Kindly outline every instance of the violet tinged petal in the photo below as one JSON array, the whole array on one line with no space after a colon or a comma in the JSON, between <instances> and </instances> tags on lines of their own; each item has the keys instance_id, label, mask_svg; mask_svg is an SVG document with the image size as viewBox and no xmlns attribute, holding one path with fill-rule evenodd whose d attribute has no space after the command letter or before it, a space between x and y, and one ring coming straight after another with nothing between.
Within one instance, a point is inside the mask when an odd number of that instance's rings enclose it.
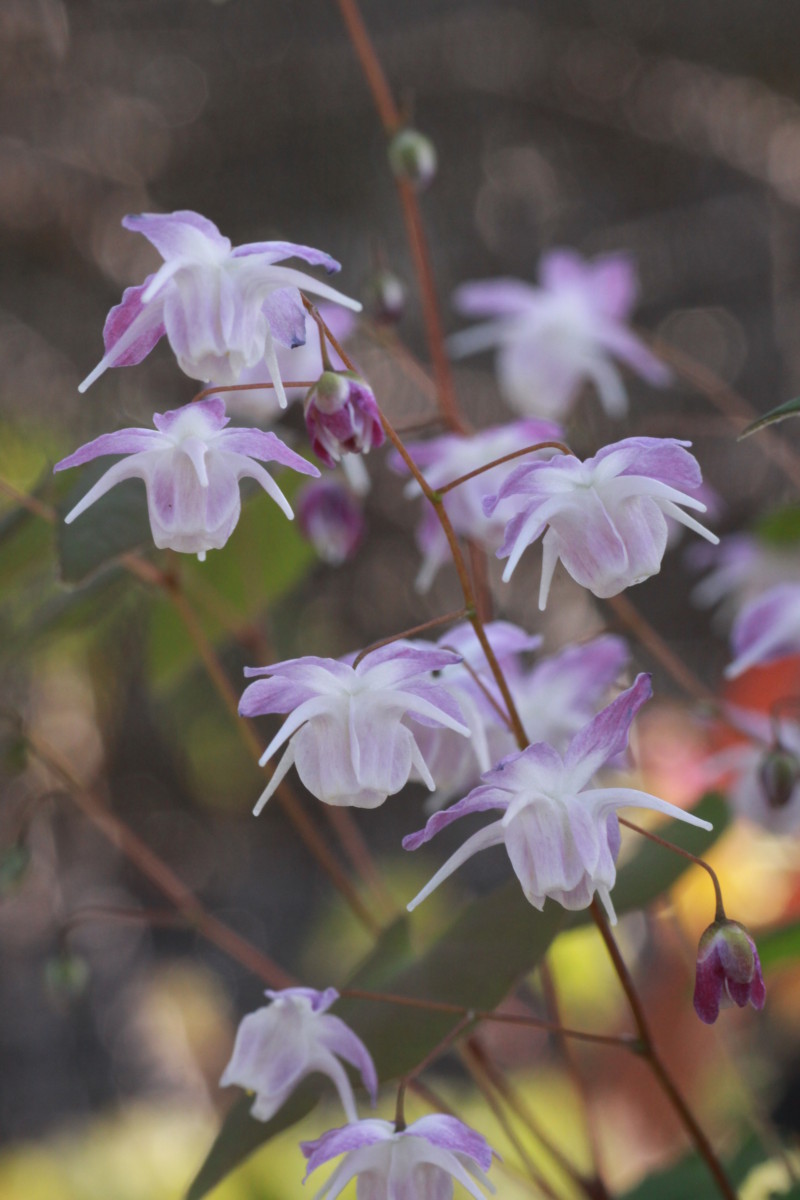
<instances>
[{"instance_id":1,"label":"violet tinged petal","mask_svg":"<svg viewBox=\"0 0 800 1200\"><path fill-rule=\"evenodd\" d=\"M342 1154L392 1139L394 1135L394 1126L388 1121L375 1118L369 1118L352 1124L327 1131L317 1139L300 1143L300 1148L307 1161L306 1178L322 1164Z\"/></svg>"},{"instance_id":2,"label":"violet tinged petal","mask_svg":"<svg viewBox=\"0 0 800 1200\"><path fill-rule=\"evenodd\" d=\"M504 620L494 620L485 624L485 632L492 650L499 660L518 654L538 649L542 641L542 635L532 635L522 628ZM439 638L439 645L453 650L464 657L476 671L486 671L488 667L485 653L472 625L469 621L464 621L450 630Z\"/></svg>"},{"instance_id":3,"label":"violet tinged petal","mask_svg":"<svg viewBox=\"0 0 800 1200\"><path fill-rule=\"evenodd\" d=\"M448 808L435 813L429 818L424 828L403 838L402 845L405 850L412 851L431 840L438 832L460 818L475 813L492 810L505 810L508 806L509 800L508 795L500 792L493 785L485 785L475 789L462 799Z\"/></svg>"},{"instance_id":4,"label":"violet tinged petal","mask_svg":"<svg viewBox=\"0 0 800 1200\"><path fill-rule=\"evenodd\" d=\"M287 714L315 696L316 692L307 685L288 679L274 677L267 679L259 680L246 688L241 697L238 710L241 716L250 718L272 713Z\"/></svg>"},{"instance_id":5,"label":"violet tinged petal","mask_svg":"<svg viewBox=\"0 0 800 1200\"><path fill-rule=\"evenodd\" d=\"M800 584L785 583L775 586L744 607L737 618L731 633L731 644L735 659L725 670L725 678L735 678L754 665L766 663L800 650Z\"/></svg>"},{"instance_id":6,"label":"violet tinged petal","mask_svg":"<svg viewBox=\"0 0 800 1200\"><path fill-rule=\"evenodd\" d=\"M569 788L574 794L582 789L600 768L626 748L631 724L639 709L653 694L650 674L640 673L632 686L599 713L582 729L571 740L565 756L565 765L569 774Z\"/></svg>"},{"instance_id":7,"label":"violet tinged petal","mask_svg":"<svg viewBox=\"0 0 800 1200\"><path fill-rule=\"evenodd\" d=\"M258 255L270 264L292 257L299 257L311 265L321 266L330 274L338 272L342 265L330 255L325 252L305 245L282 241L266 241L244 244L233 249L231 257L238 258Z\"/></svg>"},{"instance_id":8,"label":"violet tinged petal","mask_svg":"<svg viewBox=\"0 0 800 1200\"><path fill-rule=\"evenodd\" d=\"M208 486L202 487L188 456L177 450L171 455L158 454L147 477L148 508L154 540L159 549L168 547L184 552L201 553L210 548L221 548L229 538L239 518L241 506L238 484L221 454L209 453L206 459Z\"/></svg>"},{"instance_id":9,"label":"violet tinged petal","mask_svg":"<svg viewBox=\"0 0 800 1200\"><path fill-rule=\"evenodd\" d=\"M423 1164L453 1177L476 1200L485 1200L485 1195L477 1186L462 1164L454 1154L442 1148L437 1144L422 1137L414 1137L416 1166L407 1179L407 1189L404 1195L395 1190L388 1194L400 1200L437 1200L450 1192L427 1189L425 1194L421 1196L415 1186L415 1177ZM403 1141L408 1135L407 1129L403 1136Z\"/></svg>"},{"instance_id":10,"label":"violet tinged petal","mask_svg":"<svg viewBox=\"0 0 800 1200\"><path fill-rule=\"evenodd\" d=\"M79 385L78 390L82 394L107 368L133 365L143 360L165 333L163 306L160 300L146 304L142 298L154 276L149 276L141 286L127 288L124 292L121 303L111 309L106 320L103 334L106 353L98 364Z\"/></svg>"},{"instance_id":11,"label":"violet tinged petal","mask_svg":"<svg viewBox=\"0 0 800 1200\"><path fill-rule=\"evenodd\" d=\"M402 640L367 652L355 669L356 673L369 681L372 687L392 687L401 682L460 663L461 655L435 646L425 647Z\"/></svg>"},{"instance_id":12,"label":"violet tinged petal","mask_svg":"<svg viewBox=\"0 0 800 1200\"><path fill-rule=\"evenodd\" d=\"M338 806L373 808L380 806L387 798L388 792L385 776L377 781L380 786L369 786L362 783L355 773L347 739L347 726L338 713L324 713L297 733L292 742L298 774L304 786L322 802ZM406 741L407 769L410 769L411 757ZM402 728L398 735L396 725L394 742L402 741ZM406 738L411 741L409 732L405 730ZM392 768L397 767L392 758ZM404 753L402 744L399 753Z\"/></svg>"},{"instance_id":13,"label":"violet tinged petal","mask_svg":"<svg viewBox=\"0 0 800 1200\"><path fill-rule=\"evenodd\" d=\"M625 252L600 256L591 263L588 282L595 307L615 322L625 321L635 305L638 292L637 274L633 257Z\"/></svg>"},{"instance_id":14,"label":"violet tinged petal","mask_svg":"<svg viewBox=\"0 0 800 1200\"><path fill-rule=\"evenodd\" d=\"M424 717L465 737L470 737L470 730L464 723L459 709L458 716L450 715L453 707L457 708L457 702L445 693L441 700L441 704L433 702L418 692L410 688L404 692L396 688L392 693L392 705L402 703L409 715ZM441 689L430 686L425 690L438 693Z\"/></svg>"},{"instance_id":15,"label":"violet tinged petal","mask_svg":"<svg viewBox=\"0 0 800 1200\"><path fill-rule=\"evenodd\" d=\"M374 1106L377 1101L378 1085L378 1078L372 1057L363 1042L344 1021L333 1015L326 1015L324 1023L320 1025L320 1040L327 1049L356 1068L369 1095Z\"/></svg>"},{"instance_id":16,"label":"violet tinged petal","mask_svg":"<svg viewBox=\"0 0 800 1200\"><path fill-rule=\"evenodd\" d=\"M473 1159L483 1171L488 1171L492 1163L493 1151L485 1138L456 1118L445 1114L428 1114L409 1125L405 1132L407 1136L417 1136L426 1138L430 1143L455 1154L464 1154Z\"/></svg>"},{"instance_id":17,"label":"violet tinged petal","mask_svg":"<svg viewBox=\"0 0 800 1200\"><path fill-rule=\"evenodd\" d=\"M456 310L466 316L496 316L516 315L529 309L538 299L539 291L530 285L514 278L498 278L488 280L467 282L459 286L453 294L453 304Z\"/></svg>"},{"instance_id":18,"label":"violet tinged petal","mask_svg":"<svg viewBox=\"0 0 800 1200\"><path fill-rule=\"evenodd\" d=\"M591 277L591 267L575 250L558 247L549 251L542 256L539 268L539 279L543 288L556 291L575 288L585 288Z\"/></svg>"},{"instance_id":19,"label":"violet tinged petal","mask_svg":"<svg viewBox=\"0 0 800 1200\"><path fill-rule=\"evenodd\" d=\"M587 876L587 871L570 834L561 802L542 798L533 803L526 803L519 812L511 818L505 826L505 845L511 864L527 900L540 911L550 895L563 904ZM585 901L579 901L574 907L585 907Z\"/></svg>"},{"instance_id":20,"label":"violet tinged petal","mask_svg":"<svg viewBox=\"0 0 800 1200\"><path fill-rule=\"evenodd\" d=\"M146 213L122 217L122 224L125 229L143 234L155 247L166 261L176 257L187 258L204 258L215 251L219 254L230 252L231 241L222 235L215 224L200 214L190 210L180 210L169 214Z\"/></svg>"},{"instance_id":21,"label":"violet tinged petal","mask_svg":"<svg viewBox=\"0 0 800 1200\"><path fill-rule=\"evenodd\" d=\"M158 431L148 429L129 428L99 436L60 461L53 468L54 472L80 465L103 455L124 454L128 455L155 449L169 448L170 444Z\"/></svg>"},{"instance_id":22,"label":"violet tinged petal","mask_svg":"<svg viewBox=\"0 0 800 1200\"><path fill-rule=\"evenodd\" d=\"M284 350L303 346L309 335L307 316L301 300L300 292L294 287L277 289L265 297L261 309L268 322L272 337ZM303 374L295 374L289 378L298 379L304 378ZM310 332L311 337L316 337L316 324ZM318 373L322 370L321 359Z\"/></svg>"},{"instance_id":23,"label":"violet tinged petal","mask_svg":"<svg viewBox=\"0 0 800 1200\"><path fill-rule=\"evenodd\" d=\"M318 477L320 473L315 465L293 451L279 438L273 433L253 428L227 428L218 437L215 444L225 451L242 455L267 462L276 462L307 475Z\"/></svg>"},{"instance_id":24,"label":"violet tinged petal","mask_svg":"<svg viewBox=\"0 0 800 1200\"><path fill-rule=\"evenodd\" d=\"M594 464L605 463L609 458L621 456L622 468L614 470L614 474L629 475L638 475L657 480L683 493L696 491L702 485L702 475L696 459L687 449L693 443L672 438L641 437L628 438L606 445L589 461Z\"/></svg>"},{"instance_id":25,"label":"violet tinged petal","mask_svg":"<svg viewBox=\"0 0 800 1200\"><path fill-rule=\"evenodd\" d=\"M245 667L244 672L246 677L273 675L291 679L307 685L317 691L328 690L333 694L338 694L344 686L353 678L353 668L340 660L313 656L304 656L256 668Z\"/></svg>"},{"instance_id":26,"label":"violet tinged petal","mask_svg":"<svg viewBox=\"0 0 800 1200\"><path fill-rule=\"evenodd\" d=\"M317 1071L328 1076L333 1083L338 1095L348 1121L352 1123L358 1121L358 1115L353 1090L347 1073L337 1058L321 1046L311 1047L308 1063L308 1069L309 1073Z\"/></svg>"},{"instance_id":27,"label":"violet tinged petal","mask_svg":"<svg viewBox=\"0 0 800 1200\"><path fill-rule=\"evenodd\" d=\"M481 851L504 842L505 834L502 821L497 821L474 834L451 855L425 886L407 905L408 911L412 911L425 899L445 880L470 858Z\"/></svg>"}]
</instances>

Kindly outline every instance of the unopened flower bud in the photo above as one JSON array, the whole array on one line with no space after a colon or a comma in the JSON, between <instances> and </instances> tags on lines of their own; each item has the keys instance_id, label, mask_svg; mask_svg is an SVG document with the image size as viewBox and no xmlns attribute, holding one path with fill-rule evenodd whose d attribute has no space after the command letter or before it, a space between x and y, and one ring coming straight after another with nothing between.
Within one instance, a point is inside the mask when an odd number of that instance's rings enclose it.
<instances>
[{"instance_id":1,"label":"unopened flower bud","mask_svg":"<svg viewBox=\"0 0 800 1200\"><path fill-rule=\"evenodd\" d=\"M352 557L360 544L364 531L364 521L360 507L352 493L340 483L326 480L312 483L302 488L295 498L297 520L301 532L314 547L321 559L328 564L338 566Z\"/></svg>"},{"instance_id":2,"label":"unopened flower bud","mask_svg":"<svg viewBox=\"0 0 800 1200\"><path fill-rule=\"evenodd\" d=\"M425 135L414 129L404 129L395 135L389 145L389 159L391 167L396 177L406 180L420 190L427 188L435 176L437 168L437 154L432 141Z\"/></svg>"},{"instance_id":3,"label":"unopened flower bud","mask_svg":"<svg viewBox=\"0 0 800 1200\"><path fill-rule=\"evenodd\" d=\"M373 320L381 324L394 324L400 320L404 312L406 299L406 288L402 280L392 272L387 270L379 270L367 284L366 293L366 303Z\"/></svg>"},{"instance_id":4,"label":"unopened flower bud","mask_svg":"<svg viewBox=\"0 0 800 1200\"><path fill-rule=\"evenodd\" d=\"M800 781L800 763L796 756L779 746L775 746L764 755L758 767L758 778L765 799L769 808L775 810L784 808L790 801L793 791Z\"/></svg>"},{"instance_id":5,"label":"unopened flower bud","mask_svg":"<svg viewBox=\"0 0 800 1200\"><path fill-rule=\"evenodd\" d=\"M371 448L380 446L384 440L384 433L377 404L372 391L364 379L352 372L325 371L317 382L309 391L304 404L305 420L313 451L322 462L332 468L346 453L367 453Z\"/></svg>"},{"instance_id":6,"label":"unopened flower bud","mask_svg":"<svg viewBox=\"0 0 800 1200\"><path fill-rule=\"evenodd\" d=\"M766 993L757 948L748 931L737 922L724 919L715 922L706 929L699 941L694 998L695 1011L702 1021L708 1024L714 1023L718 1017L721 1003L727 999L744 1008L749 1002L757 1011L763 1008Z\"/></svg>"}]
</instances>

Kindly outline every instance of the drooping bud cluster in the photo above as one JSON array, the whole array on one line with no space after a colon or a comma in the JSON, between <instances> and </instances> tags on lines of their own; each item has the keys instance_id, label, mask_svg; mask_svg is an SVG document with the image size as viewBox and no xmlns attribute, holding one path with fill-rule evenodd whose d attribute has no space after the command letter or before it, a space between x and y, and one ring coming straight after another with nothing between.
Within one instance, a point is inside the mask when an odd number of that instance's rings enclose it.
<instances>
[{"instance_id":1,"label":"drooping bud cluster","mask_svg":"<svg viewBox=\"0 0 800 1200\"><path fill-rule=\"evenodd\" d=\"M338 372L326 370L308 393L304 404L305 422L313 451L326 466L334 467L345 454L362 454L382 445L385 437L375 396L364 379L351 371Z\"/></svg>"}]
</instances>

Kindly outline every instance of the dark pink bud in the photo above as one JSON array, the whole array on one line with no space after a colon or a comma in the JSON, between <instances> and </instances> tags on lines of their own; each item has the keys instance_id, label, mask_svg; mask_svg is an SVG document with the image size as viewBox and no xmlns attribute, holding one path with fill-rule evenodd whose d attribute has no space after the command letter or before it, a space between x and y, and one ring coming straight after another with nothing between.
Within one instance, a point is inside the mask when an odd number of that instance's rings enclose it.
<instances>
[{"instance_id":1,"label":"dark pink bud","mask_svg":"<svg viewBox=\"0 0 800 1200\"><path fill-rule=\"evenodd\" d=\"M295 501L298 524L302 533L314 547L322 560L331 565L339 565L353 556L361 541L364 531L364 519L360 508L354 496L342 485L333 481L319 481L302 488L296 497Z\"/></svg>"},{"instance_id":2,"label":"dark pink bud","mask_svg":"<svg viewBox=\"0 0 800 1200\"><path fill-rule=\"evenodd\" d=\"M352 372L325 371L306 397L304 408L306 425L314 453L328 466L333 468L345 453L367 453L371 448L380 446L384 440L384 433L375 397L365 380Z\"/></svg>"},{"instance_id":3,"label":"dark pink bud","mask_svg":"<svg viewBox=\"0 0 800 1200\"><path fill-rule=\"evenodd\" d=\"M721 1003L731 1001L743 1008L749 1003L757 1010L763 1009L766 993L758 953L753 939L744 927L737 922L724 919L715 922L705 930L699 942L694 997L695 1010L702 1021L708 1024L714 1023L718 1017Z\"/></svg>"}]
</instances>

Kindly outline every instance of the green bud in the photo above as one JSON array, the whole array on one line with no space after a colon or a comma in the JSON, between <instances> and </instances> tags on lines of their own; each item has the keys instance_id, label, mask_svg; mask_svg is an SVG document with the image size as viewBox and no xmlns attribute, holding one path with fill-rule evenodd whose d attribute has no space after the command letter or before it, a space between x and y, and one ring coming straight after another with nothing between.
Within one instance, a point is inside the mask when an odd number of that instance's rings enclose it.
<instances>
[{"instance_id":1,"label":"green bud","mask_svg":"<svg viewBox=\"0 0 800 1200\"><path fill-rule=\"evenodd\" d=\"M414 129L404 129L395 135L389 145L389 159L392 170L396 177L406 180L419 190L424 190L434 178L437 168L437 154L432 141L425 135Z\"/></svg>"}]
</instances>

